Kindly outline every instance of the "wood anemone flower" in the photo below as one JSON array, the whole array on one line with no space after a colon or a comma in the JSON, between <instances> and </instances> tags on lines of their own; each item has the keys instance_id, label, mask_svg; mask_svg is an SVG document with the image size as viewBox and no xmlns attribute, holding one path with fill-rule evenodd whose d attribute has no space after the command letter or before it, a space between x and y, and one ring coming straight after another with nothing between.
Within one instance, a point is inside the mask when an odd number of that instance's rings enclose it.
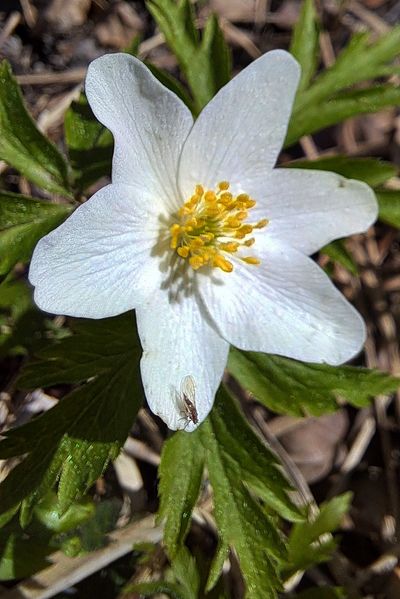
<instances>
[{"instance_id":1,"label":"wood anemone flower","mask_svg":"<svg viewBox=\"0 0 400 599\"><path fill-rule=\"evenodd\" d=\"M35 288L35 302L44 311L80 317L106 318L134 308L143 351L141 373L149 407L173 429L194 430L209 413L227 361L229 345L248 350L278 354L301 360L339 365L358 353L365 339L365 326L360 316L309 256L332 240L366 230L377 217L377 202L369 186L328 172L274 168L284 140L300 72L297 62L287 52L276 50L261 56L218 92L193 124L192 114L177 96L163 86L140 61L126 54L113 54L96 59L89 67L85 90L96 117L113 132L115 143L111 182L80 207L58 228L40 240L34 252L28 277ZM182 381L190 381L191 396L182 389Z\"/></svg>"}]
</instances>

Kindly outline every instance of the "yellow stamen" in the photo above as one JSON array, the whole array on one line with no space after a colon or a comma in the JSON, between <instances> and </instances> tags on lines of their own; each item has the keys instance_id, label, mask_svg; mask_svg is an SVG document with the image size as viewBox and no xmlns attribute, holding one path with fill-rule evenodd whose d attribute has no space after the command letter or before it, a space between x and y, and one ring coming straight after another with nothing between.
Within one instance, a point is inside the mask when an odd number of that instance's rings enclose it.
<instances>
[{"instance_id":1,"label":"yellow stamen","mask_svg":"<svg viewBox=\"0 0 400 599\"><path fill-rule=\"evenodd\" d=\"M244 192L236 196L229 191L230 185L228 181L220 181L215 190L206 189L200 184L196 185L194 193L177 212L177 222L170 227L170 247L195 270L205 266L210 266L218 268L227 273L232 272L234 265L226 256L234 254L245 263L252 265L260 264L260 260L254 256L241 256L242 250L255 244L255 237L249 237L253 230L265 227L268 223L268 219L262 219L255 223L246 222L249 215L249 210L256 205L256 201Z\"/></svg>"}]
</instances>

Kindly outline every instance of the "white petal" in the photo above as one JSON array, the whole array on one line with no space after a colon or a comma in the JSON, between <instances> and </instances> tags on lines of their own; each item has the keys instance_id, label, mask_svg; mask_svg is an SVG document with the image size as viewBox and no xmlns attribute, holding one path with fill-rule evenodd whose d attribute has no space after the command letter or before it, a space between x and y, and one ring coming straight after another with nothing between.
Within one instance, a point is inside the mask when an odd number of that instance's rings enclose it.
<instances>
[{"instance_id":1,"label":"white petal","mask_svg":"<svg viewBox=\"0 0 400 599\"><path fill-rule=\"evenodd\" d=\"M281 50L275 50L264 55L252 63L242 71L217 94L204 109L195 123L183 148L179 171L179 184L184 196L189 198L196 184L201 184L212 189L219 181L228 180L235 192L240 190L251 194L254 187L257 190L275 163L284 140L294 97L300 74L299 66L291 55Z\"/></svg>"},{"instance_id":2,"label":"white petal","mask_svg":"<svg viewBox=\"0 0 400 599\"><path fill-rule=\"evenodd\" d=\"M92 62L89 67L85 87L89 102L97 118L112 131L115 141L112 176L113 182L122 182L135 186L139 191L145 188L153 198L154 202L160 201L173 209L181 204L176 184L177 166L182 146L193 123L191 113L179 98L160 83L143 63L128 54L117 53L104 56Z\"/></svg>"},{"instance_id":3,"label":"white petal","mask_svg":"<svg viewBox=\"0 0 400 599\"><path fill-rule=\"evenodd\" d=\"M184 377L189 376L193 377L196 389L195 402L199 424L205 419L212 407L217 389L221 381L226 364L229 346L208 324L193 295L176 302L170 301L166 290L160 290L144 305L137 309L136 313L138 329L143 349L143 355L141 363L142 380L147 400L151 410L165 421L171 430L183 429L190 432L198 426L185 417L180 389Z\"/></svg>"},{"instance_id":4,"label":"white petal","mask_svg":"<svg viewBox=\"0 0 400 599\"><path fill-rule=\"evenodd\" d=\"M112 316L133 308L145 299L160 282L159 258L153 255L158 239L158 220L146 209L150 202L136 197L134 188L124 185L109 185L98 192L89 200L78 208L63 224L40 240L34 251L29 272L29 280L36 287L34 297L36 303L43 311L80 317L101 318Z\"/></svg>"},{"instance_id":5,"label":"white petal","mask_svg":"<svg viewBox=\"0 0 400 599\"><path fill-rule=\"evenodd\" d=\"M251 210L251 220L256 221L262 218L268 218L270 222L267 228L261 233L281 240L307 254L313 253L334 239L365 231L377 218L378 208L375 196L371 188L363 182L346 179L334 173L314 170L281 168L271 172L255 197L258 202L255 208Z\"/></svg>"},{"instance_id":6,"label":"white petal","mask_svg":"<svg viewBox=\"0 0 400 599\"><path fill-rule=\"evenodd\" d=\"M262 265L254 266L236 262L232 273L219 276L219 284L204 276L201 287L201 294L216 325L226 340L241 349L273 353L305 361L333 364L343 363L359 352L365 340L365 326L361 317L333 285L329 278L311 259L294 249L270 241L262 247L252 246L252 253L262 257Z\"/></svg>"}]
</instances>

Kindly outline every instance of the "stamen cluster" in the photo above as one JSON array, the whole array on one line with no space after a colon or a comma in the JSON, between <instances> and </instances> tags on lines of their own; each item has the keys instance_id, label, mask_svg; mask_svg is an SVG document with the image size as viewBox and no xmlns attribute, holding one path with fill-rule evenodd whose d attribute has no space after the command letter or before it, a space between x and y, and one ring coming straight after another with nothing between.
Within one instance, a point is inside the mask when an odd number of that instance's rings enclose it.
<instances>
[{"instance_id":1,"label":"stamen cluster","mask_svg":"<svg viewBox=\"0 0 400 599\"><path fill-rule=\"evenodd\" d=\"M248 217L249 210L256 205L256 201L244 193L235 196L229 191L230 185L227 181L223 181L218 184L216 191L206 190L200 185L196 185L195 192L187 202L177 211L180 222L172 225L170 229L171 237L170 247L175 250L180 257L187 260L192 268L196 270L206 265L219 268L225 272L233 271L233 263L227 259L227 255L236 253L241 249L251 247L255 242L255 238L250 236L253 230L263 228L268 224L268 220L264 219L252 224L245 222ZM239 258L248 264L258 265L261 261L253 256L243 256L239 254Z\"/></svg>"}]
</instances>

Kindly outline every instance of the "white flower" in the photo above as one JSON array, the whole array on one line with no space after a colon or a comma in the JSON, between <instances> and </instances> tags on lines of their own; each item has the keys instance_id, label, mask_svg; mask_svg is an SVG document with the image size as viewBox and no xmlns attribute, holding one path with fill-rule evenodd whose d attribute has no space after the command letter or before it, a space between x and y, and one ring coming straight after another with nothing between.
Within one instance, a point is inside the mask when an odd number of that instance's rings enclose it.
<instances>
[{"instance_id":1,"label":"white flower","mask_svg":"<svg viewBox=\"0 0 400 599\"><path fill-rule=\"evenodd\" d=\"M226 364L229 343L245 350L275 353L301 360L339 364L358 353L365 339L365 325L357 312L336 289L322 270L308 256L332 240L366 230L378 214L374 194L367 185L319 170L273 169L285 136L299 75L299 65L287 52L276 50L263 55L225 86L205 108L194 124L191 114L179 98L161 85L141 62L126 54L107 55L90 64L85 90L96 117L113 132L115 143L111 184L103 188L74 212L66 222L39 241L34 253L29 273L37 305L45 311L79 317L106 318L135 308L143 355L141 363L142 378L149 407L173 429L193 430L209 413Z\"/></svg>"}]
</instances>

